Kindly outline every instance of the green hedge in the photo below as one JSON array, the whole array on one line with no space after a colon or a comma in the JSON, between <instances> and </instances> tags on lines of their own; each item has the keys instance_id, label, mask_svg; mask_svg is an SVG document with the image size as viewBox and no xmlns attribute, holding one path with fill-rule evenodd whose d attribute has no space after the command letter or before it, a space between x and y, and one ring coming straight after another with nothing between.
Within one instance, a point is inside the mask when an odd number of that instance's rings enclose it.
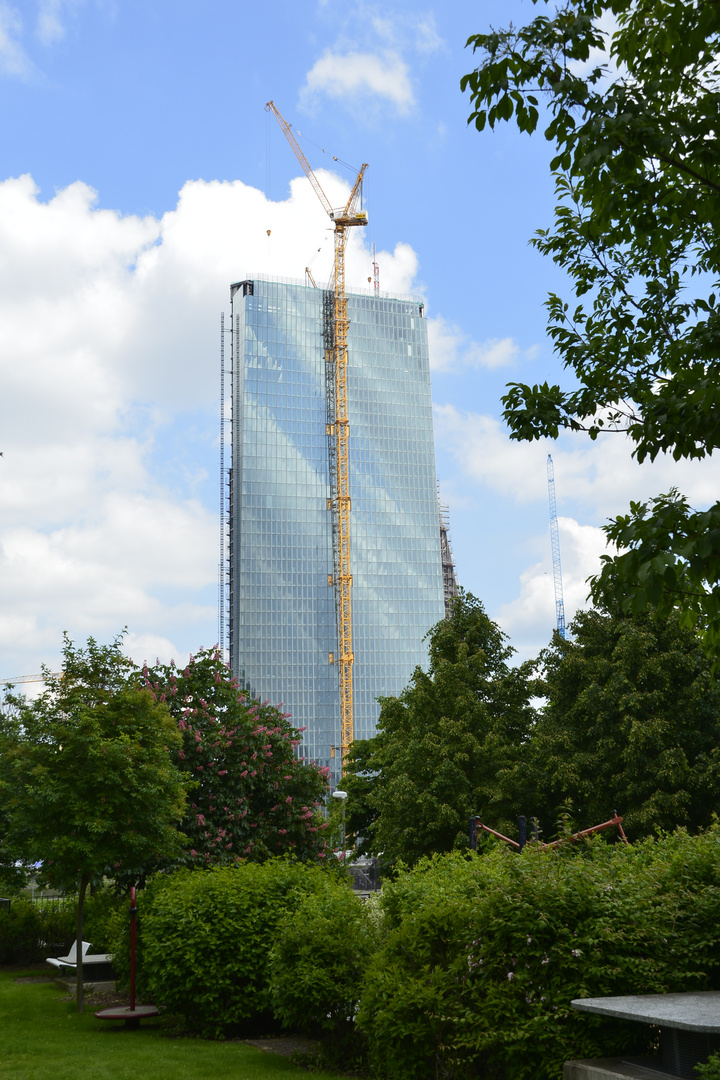
<instances>
[{"instance_id":1,"label":"green hedge","mask_svg":"<svg viewBox=\"0 0 720 1080\"><path fill-rule=\"evenodd\" d=\"M213 1038L244 1026L259 1030L273 1021L269 976L269 957L283 914L297 906L305 894L327 888L328 872L315 866L278 859L261 864L248 864L208 870L183 870L166 877L159 875L138 898L138 989L156 1004L183 1018L188 1027ZM119 918L116 923L116 965L126 976L128 968L127 920Z\"/></svg>"},{"instance_id":2,"label":"green hedge","mask_svg":"<svg viewBox=\"0 0 720 1080\"><path fill-rule=\"evenodd\" d=\"M362 1057L363 1048L356 1036L354 1021L367 964L379 945L382 918L376 896L364 904L348 882L328 879L322 890L303 897L295 909L286 913L280 922L277 940L270 957L272 1001L275 1013L286 1027L324 1038L325 1058L329 1063L346 1066Z\"/></svg>"},{"instance_id":3,"label":"green hedge","mask_svg":"<svg viewBox=\"0 0 720 1080\"><path fill-rule=\"evenodd\" d=\"M428 860L384 888L383 901L388 927L387 941L369 964L357 1020L367 1037L374 1070L392 1080L414 1080L484 1076L501 1080L559 1080L564 1060L647 1051L652 1029L579 1014L570 1009L570 1001L578 997L720 988L720 830L690 838L682 832L627 847L599 840L549 853L527 848L521 856L502 848L480 856L447 855Z\"/></svg>"}]
</instances>

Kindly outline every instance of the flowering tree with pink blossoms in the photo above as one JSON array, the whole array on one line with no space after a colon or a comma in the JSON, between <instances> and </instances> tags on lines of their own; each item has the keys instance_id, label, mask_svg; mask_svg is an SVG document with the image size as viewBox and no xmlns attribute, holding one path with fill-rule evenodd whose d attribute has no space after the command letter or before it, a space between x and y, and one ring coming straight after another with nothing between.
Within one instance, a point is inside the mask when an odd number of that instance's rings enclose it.
<instances>
[{"instance_id":1,"label":"flowering tree with pink blossoms","mask_svg":"<svg viewBox=\"0 0 720 1080\"><path fill-rule=\"evenodd\" d=\"M172 865L199 866L226 864L243 860L262 861L273 856L292 854L302 861L323 860L329 850L326 840L327 825L320 809L328 788L327 770L304 762L295 752L301 741L300 732L290 724L289 716L267 702L260 703L242 691L215 649L203 649L182 669L172 664L143 669L142 681L160 701L166 702L182 734L182 748L171 752L178 767L196 782L189 792L186 815L181 827L188 839L184 853Z\"/></svg>"}]
</instances>

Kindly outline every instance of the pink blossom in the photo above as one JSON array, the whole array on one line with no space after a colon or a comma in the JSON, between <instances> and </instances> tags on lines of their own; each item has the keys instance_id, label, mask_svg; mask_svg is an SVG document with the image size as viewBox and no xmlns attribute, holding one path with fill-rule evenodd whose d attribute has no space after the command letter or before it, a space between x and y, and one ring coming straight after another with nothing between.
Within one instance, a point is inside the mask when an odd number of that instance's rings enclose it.
<instances>
[{"instance_id":1,"label":"pink blossom","mask_svg":"<svg viewBox=\"0 0 720 1080\"><path fill-rule=\"evenodd\" d=\"M218 773L219 776L226 775L228 770L224 769L223 770L219 770Z\"/></svg>"},{"instance_id":2,"label":"pink blossom","mask_svg":"<svg viewBox=\"0 0 720 1080\"><path fill-rule=\"evenodd\" d=\"M279 829L278 831L281 835L285 835L287 833L287 829Z\"/></svg>"},{"instance_id":3,"label":"pink blossom","mask_svg":"<svg viewBox=\"0 0 720 1080\"><path fill-rule=\"evenodd\" d=\"M293 800L292 797L293 796L288 795L285 800L285 801L287 804L291 804Z\"/></svg>"}]
</instances>

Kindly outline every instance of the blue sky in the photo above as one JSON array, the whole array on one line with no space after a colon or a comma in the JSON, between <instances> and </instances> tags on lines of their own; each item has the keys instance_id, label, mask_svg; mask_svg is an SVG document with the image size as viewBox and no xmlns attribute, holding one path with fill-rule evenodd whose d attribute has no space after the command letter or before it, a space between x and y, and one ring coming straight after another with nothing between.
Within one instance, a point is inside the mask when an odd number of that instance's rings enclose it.
<instances>
[{"instance_id":1,"label":"blue sky","mask_svg":"<svg viewBox=\"0 0 720 1080\"><path fill-rule=\"evenodd\" d=\"M528 19L539 10L527 0L414 4L275 3L262 5L215 0L0 0L0 371L0 596L0 678L56 665L62 631L106 640L127 624L134 659L179 656L216 641L218 314L228 308L228 282L250 272L300 278L309 260L320 283L331 270L328 225L277 124L262 108L270 97L303 135L306 155L338 198L352 176L331 159L370 164L364 193L371 224L349 254L350 280L366 284L375 242L383 288L425 296L431 336L438 472L443 500L448 504L459 579L504 626L521 657L533 655L550 639L554 618L545 467L549 449L555 461L568 617L585 600L585 579L596 567L604 542L598 526L630 501L678 485L699 505L713 498L718 479L714 463L637 467L621 437L593 444L569 436L554 444L511 445L499 419L504 383L563 378L546 336L543 302L549 290L567 291L562 275L527 244L535 229L550 225L554 201L547 144L506 127L480 135L465 124L470 105L459 89L459 79L474 63L464 44L471 33Z\"/></svg>"}]
</instances>

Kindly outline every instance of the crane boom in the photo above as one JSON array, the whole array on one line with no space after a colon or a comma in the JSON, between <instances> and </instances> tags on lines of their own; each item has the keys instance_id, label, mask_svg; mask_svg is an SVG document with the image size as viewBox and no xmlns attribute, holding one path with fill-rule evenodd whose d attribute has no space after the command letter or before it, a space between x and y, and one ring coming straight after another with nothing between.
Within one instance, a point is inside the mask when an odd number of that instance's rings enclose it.
<instances>
[{"instance_id":1,"label":"crane boom","mask_svg":"<svg viewBox=\"0 0 720 1080\"><path fill-rule=\"evenodd\" d=\"M548 453L547 464L547 471L550 514L550 524L556 616L556 628L562 638L566 639L563 587L560 554L559 533L556 502L554 470L554 466L551 455Z\"/></svg>"},{"instance_id":2,"label":"crane boom","mask_svg":"<svg viewBox=\"0 0 720 1080\"><path fill-rule=\"evenodd\" d=\"M55 673L26 675L13 678L0 680L0 685L16 685L41 682L45 682L47 678L62 678L62 673Z\"/></svg>"},{"instance_id":3,"label":"crane boom","mask_svg":"<svg viewBox=\"0 0 720 1080\"><path fill-rule=\"evenodd\" d=\"M265 106L266 110L272 112L284 133L299 162L328 215L332 217L332 207L319 182L303 153L292 131L291 127L276 108L273 101L269 101Z\"/></svg>"},{"instance_id":4,"label":"crane boom","mask_svg":"<svg viewBox=\"0 0 720 1080\"><path fill-rule=\"evenodd\" d=\"M331 659L339 664L341 752L344 767L349 746L354 737L351 551L350 522L349 427L347 384L348 351L347 344L348 331L347 300L345 284L345 255L348 227L367 225L367 214L358 209L367 162L362 165L345 206L339 209L333 208L295 138L290 126L270 100L265 107L274 114L323 207L334 224L334 248L333 347L326 352L327 373L330 386L328 393L328 441L331 497L328 501L332 515L334 570L332 581L335 593L338 634L338 656Z\"/></svg>"}]
</instances>

